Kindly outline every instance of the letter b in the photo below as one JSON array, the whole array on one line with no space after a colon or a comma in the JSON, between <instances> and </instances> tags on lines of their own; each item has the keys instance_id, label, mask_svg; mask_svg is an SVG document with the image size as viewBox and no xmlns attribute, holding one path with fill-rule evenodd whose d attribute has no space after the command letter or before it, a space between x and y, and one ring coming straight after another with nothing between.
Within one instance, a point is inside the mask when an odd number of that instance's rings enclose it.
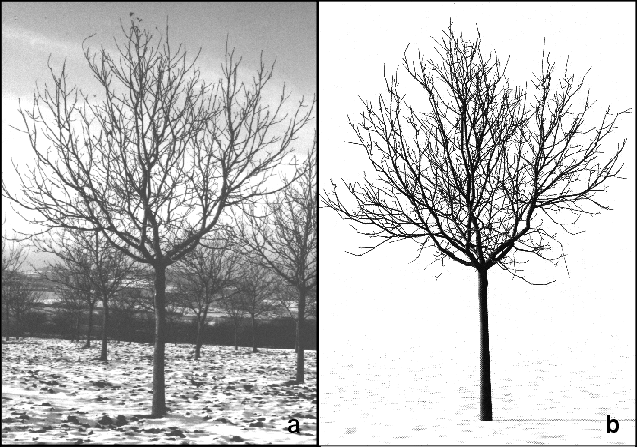
<instances>
[{"instance_id":1,"label":"letter b","mask_svg":"<svg viewBox=\"0 0 637 447\"><path fill-rule=\"evenodd\" d=\"M610 415L607 415L607 433L616 433L619 429L619 424L618 420L614 419L613 418L612 420ZM611 427L611 423L615 423L615 427L613 430Z\"/></svg>"}]
</instances>

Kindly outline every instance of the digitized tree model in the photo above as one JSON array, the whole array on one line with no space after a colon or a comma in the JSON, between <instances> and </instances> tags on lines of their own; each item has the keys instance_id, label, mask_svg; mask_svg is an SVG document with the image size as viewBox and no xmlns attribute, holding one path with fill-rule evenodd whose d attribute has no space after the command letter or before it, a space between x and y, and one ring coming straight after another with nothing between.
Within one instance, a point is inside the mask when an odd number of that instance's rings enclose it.
<instances>
[{"instance_id":1,"label":"digitized tree model","mask_svg":"<svg viewBox=\"0 0 637 447\"><path fill-rule=\"evenodd\" d=\"M398 74L386 80L386 95L381 95L376 103L364 100L359 123L349 121L358 139L353 143L364 148L375 171L375 178L367 174L363 182L344 183L339 187L332 181L332 191L322 191L322 203L353 224L359 233L374 238L378 242L357 255L362 255L387 242L411 239L419 245L419 252L434 247L434 261L450 259L477 271L480 327L480 420L492 420L487 294L487 273L492 266L497 266L521 278L520 256L533 255L556 263L564 255L550 255L551 250L557 243L557 225L571 234L568 228L582 214L592 215L609 208L598 201L598 193L606 189L608 180L618 176L621 166L618 161L626 140L605 157L601 150L602 141L615 129L617 118L629 110L613 113L607 108L597 127L585 128L584 123L592 104L587 96L578 104L585 76L578 82L566 69L561 80L554 74L555 64L543 53L539 74L530 82L536 93L531 98L523 88L511 88L498 57L484 58L480 50L480 33L474 42L455 35L450 24L442 42L435 41L440 64L419 54L415 63L408 55L409 47L404 51L403 68L429 101L412 105L399 90Z\"/></svg>"}]
</instances>

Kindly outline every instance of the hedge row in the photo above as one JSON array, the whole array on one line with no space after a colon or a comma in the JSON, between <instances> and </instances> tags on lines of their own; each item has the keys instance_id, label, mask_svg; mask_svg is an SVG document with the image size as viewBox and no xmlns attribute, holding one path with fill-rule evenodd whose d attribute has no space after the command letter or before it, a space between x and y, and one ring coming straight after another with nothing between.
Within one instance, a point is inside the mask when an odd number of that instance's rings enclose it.
<instances>
[{"instance_id":1,"label":"hedge row","mask_svg":"<svg viewBox=\"0 0 637 447\"><path fill-rule=\"evenodd\" d=\"M77 321L73 316L58 309L50 308L38 309L25 316L20 324L2 325L2 336L22 336L28 334L34 336L74 339ZM155 321L152 315L137 315L110 310L109 315L109 326L108 337L114 340L145 343L152 343L154 339ZM256 338L258 347L295 349L295 322L290 318L273 319L257 321ZM212 325L205 325L202 336L203 344L234 346L234 324L230 320L220 319ZM177 321L169 319L167 326L167 343L194 343L196 339L196 323L192 321ZM252 327L250 319L244 319L237 330L237 345L247 347L252 347ZM316 320L306 320L303 335L304 349L316 350ZM92 340L101 338L102 313L99 309L94 311L92 333ZM81 317L79 331L81 339L85 339L88 328L88 318L87 313Z\"/></svg>"}]
</instances>

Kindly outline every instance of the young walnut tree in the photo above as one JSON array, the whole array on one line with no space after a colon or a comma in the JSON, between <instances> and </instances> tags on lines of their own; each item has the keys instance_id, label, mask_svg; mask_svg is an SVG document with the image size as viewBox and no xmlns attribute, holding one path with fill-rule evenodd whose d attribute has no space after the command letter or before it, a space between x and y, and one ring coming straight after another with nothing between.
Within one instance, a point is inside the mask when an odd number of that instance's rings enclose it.
<instances>
[{"instance_id":1,"label":"young walnut tree","mask_svg":"<svg viewBox=\"0 0 637 447\"><path fill-rule=\"evenodd\" d=\"M187 63L186 51L169 43L168 30L158 39L131 19L130 29L123 29L125 43L117 43L118 54L112 55L103 49L93 54L86 48L84 52L86 60L103 93L101 100L68 86L65 64L59 76L51 69L53 85L35 93L33 110L20 110L36 162L26 170L17 169L19 176L18 186L2 183L2 193L19 209L30 210L26 220L49 231L54 228L69 228L87 232L98 232L115 248L139 263L150 265L154 272L154 296L156 323L153 369L152 417L162 417L166 414L164 369L166 322L166 269L194 249L205 235L217 226L225 209L261 199L285 186L273 180L279 166L293 150L292 143L312 117L313 104L301 100L291 116L283 114L289 97L284 88L279 101L266 105L264 93L274 71L262 61L255 72L245 84L239 74L240 59L226 47L225 61L221 65L221 78L211 85L203 81L194 65L197 59Z\"/></svg>"},{"instance_id":2,"label":"young walnut tree","mask_svg":"<svg viewBox=\"0 0 637 447\"><path fill-rule=\"evenodd\" d=\"M428 100L426 106L410 104L399 90L398 74L386 80L386 95L379 97L377 104L362 99L363 109L359 123L349 122L358 140L354 144L364 147L377 178L366 177L362 183L344 183L345 192L332 181L333 191L321 194L322 203L353 223L358 232L380 241L357 255L364 254L387 242L413 239L419 246L418 256L428 247L435 248L434 261L450 259L477 271L480 327L480 420L492 420L487 294L487 271L495 265L522 279L519 255L532 255L555 262L564 256L549 255L555 243L561 245L550 228L553 223L570 233L564 215L576 218L583 214L596 214L596 208L609 209L597 200L597 194L605 190L609 179L618 177L621 167L617 163L626 140L606 159L601 156L601 143L615 128L618 117L629 110L612 114L608 108L596 128L584 128L584 121L592 105L587 96L579 107L576 103L585 78L578 81L566 71L561 81L554 74L555 65L543 53L540 73L531 82L537 93L530 99L522 88L511 89L500 61L490 55L486 60L480 50L480 33L474 42L455 35L450 24L442 42L434 41L442 63L427 60L419 53L415 63L408 56L409 47L404 51L403 67Z\"/></svg>"},{"instance_id":3,"label":"young walnut tree","mask_svg":"<svg viewBox=\"0 0 637 447\"><path fill-rule=\"evenodd\" d=\"M243 297L240 291L238 282L235 281L227 288L222 289L221 296L220 305L227 317L231 319L233 323L233 330L235 350L238 350L238 333L239 327L246 314L243 303Z\"/></svg>"},{"instance_id":4,"label":"young walnut tree","mask_svg":"<svg viewBox=\"0 0 637 447\"><path fill-rule=\"evenodd\" d=\"M193 311L196 319L197 329L194 360L199 360L203 341L203 333L206 323L206 319L211 306L221 299L223 290L229 286L235 273L238 255L232 250L229 238L219 232L213 232L216 238L211 241L209 233L205 244L200 245L180 261L177 268L178 277L176 281L179 294L184 305Z\"/></svg>"},{"instance_id":5,"label":"young walnut tree","mask_svg":"<svg viewBox=\"0 0 637 447\"><path fill-rule=\"evenodd\" d=\"M9 336L13 306L14 302L18 299L15 289L19 282L20 276L19 272L26 259L27 253L25 247L14 242L7 236L6 232L2 234L1 245L2 252L1 275L2 282L1 287L2 311L5 322L6 340L9 341Z\"/></svg>"},{"instance_id":6,"label":"young walnut tree","mask_svg":"<svg viewBox=\"0 0 637 447\"><path fill-rule=\"evenodd\" d=\"M278 277L272 273L269 269L258 264L252 264L247 259L243 259L238 269L237 292L239 296L240 304L245 314L250 317L252 329L252 350L254 353L258 352L257 322L257 318L270 314L276 308L273 304L273 296L277 289L277 283Z\"/></svg>"},{"instance_id":7,"label":"young walnut tree","mask_svg":"<svg viewBox=\"0 0 637 447\"><path fill-rule=\"evenodd\" d=\"M245 245L246 254L255 262L271 270L288 286L294 289L296 296L295 302L297 310L296 324L297 369L296 374L296 383L304 383L304 348L302 342L305 316L310 309L306 308L307 300L316 292L317 272L317 207L318 203L317 174L317 141L315 132L313 144L304 163L294 170L300 174L295 175L298 179L266 202L265 208L257 212L254 206L248 208L244 214L245 220L236 226ZM279 299L287 298L283 294Z\"/></svg>"},{"instance_id":8,"label":"young walnut tree","mask_svg":"<svg viewBox=\"0 0 637 447\"><path fill-rule=\"evenodd\" d=\"M88 306L89 327L87 337L86 347L90 347L90 339L94 306L97 298L102 302L102 337L101 352L99 360L104 362L108 361L107 348L107 337L109 329L109 302L119 291L125 287L133 272L134 266L132 259L108 243L97 231L93 233L71 229L64 229L50 232L46 237L32 238L34 244L40 252L55 254L60 261L55 265L48 264L53 274L44 273L40 275L46 279L62 285L83 297ZM74 300L73 294L67 292L67 303L72 304Z\"/></svg>"},{"instance_id":9,"label":"young walnut tree","mask_svg":"<svg viewBox=\"0 0 637 447\"><path fill-rule=\"evenodd\" d=\"M39 291L34 289L21 270L28 254L25 246L15 242L15 241L4 233L2 235L2 287L1 292L2 304L1 308L5 322L6 339L8 342L11 329L14 329L14 336L16 339L22 334L24 319L33 309L43 296ZM13 319L16 325L11 324Z\"/></svg>"}]
</instances>

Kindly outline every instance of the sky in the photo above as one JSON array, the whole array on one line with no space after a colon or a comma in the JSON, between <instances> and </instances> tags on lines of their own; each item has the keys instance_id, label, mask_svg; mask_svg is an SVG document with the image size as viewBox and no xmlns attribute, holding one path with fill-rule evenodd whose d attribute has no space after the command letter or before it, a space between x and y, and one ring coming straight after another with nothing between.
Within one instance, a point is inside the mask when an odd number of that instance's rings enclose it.
<instances>
[{"instance_id":1,"label":"sky","mask_svg":"<svg viewBox=\"0 0 637 447\"><path fill-rule=\"evenodd\" d=\"M92 53L102 47L111 53L116 53L113 37L122 42L121 21L128 30L130 12L141 19L144 26L158 36L157 28L164 34L167 18L172 51L180 43L187 52L189 61L203 48L197 64L205 81L216 81L220 74L220 65L225 55L226 38L242 59L239 75L250 82L258 67L261 50L267 67L276 61L273 78L265 92L264 101L273 102L279 98L284 84L290 94L288 112L304 96L309 102L316 93L317 78L316 5L297 3L238 3L194 2L166 3L124 2L108 3L94 2L50 3L2 2L2 155L3 177L9 185L17 180L10 160L24 166L33 158L27 136L9 127L24 128L17 110L19 98L27 109L31 104L36 85L52 84L46 60L51 54L51 64L57 74L66 60L70 83L96 95L96 101L103 99L98 84L93 78L83 54L82 43L86 37L95 34L87 43ZM295 152L304 156L312 145L315 121L305 128L294 145ZM3 197L1 205L8 224L2 230L24 229L23 222L11 210Z\"/></svg>"},{"instance_id":2,"label":"sky","mask_svg":"<svg viewBox=\"0 0 637 447\"><path fill-rule=\"evenodd\" d=\"M507 73L512 85L523 85L539 72L544 43L560 74L569 55L569 71L580 77L592 66L585 82L596 104L587 127L596 126L607 105L616 112L632 107L633 113L618 120L616 131L608 137L601 149L612 151L623 138L628 138L622 157L624 180L610 181L608 192L597 197L613 209L592 217L582 217L575 228L586 232L576 236L559 233L569 270L561 263L557 267L538 259L527 264L526 278L535 282L556 281L549 286L532 286L495 267L489 270L488 306L492 357L502 358L536 349L558 354L572 348L600 361L616 348L633 356L635 335L635 103L635 5L631 3L405 3L331 3L319 3L319 94L321 105L319 113L319 190L331 190L330 179L361 180L363 173L374 174L363 147L347 144L357 138L348 124L348 115L356 122L363 110L359 97L376 102L384 89L383 66L392 75L399 67L408 43L412 57L420 50L426 58L438 59L432 38L440 39L452 18L454 31L474 40L477 25L481 34L483 52L495 51L503 62L510 56ZM431 252L410 263L417 255L417 244L410 241L387 244L360 258L345 253L372 244L329 208L319 210L319 280L321 300L319 326L322 347L367 359L385 352L407 349L417 353L461 349L478 368L479 331L476 271L450 261L427 266L433 259ZM399 80L404 92L414 92L406 73L399 69ZM333 356L321 355L322 367L333 368ZM406 362L418 362L419 355L411 355Z\"/></svg>"}]
</instances>

